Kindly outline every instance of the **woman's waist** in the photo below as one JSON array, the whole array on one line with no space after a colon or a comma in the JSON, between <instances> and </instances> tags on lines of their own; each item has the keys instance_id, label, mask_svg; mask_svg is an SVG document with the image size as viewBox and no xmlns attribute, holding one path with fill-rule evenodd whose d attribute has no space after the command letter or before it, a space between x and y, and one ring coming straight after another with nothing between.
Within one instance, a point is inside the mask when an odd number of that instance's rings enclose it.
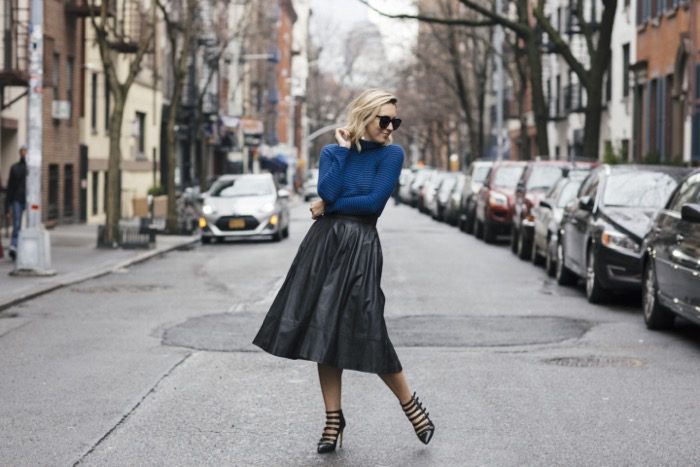
<instances>
[{"instance_id":1,"label":"woman's waist","mask_svg":"<svg viewBox=\"0 0 700 467\"><path fill-rule=\"evenodd\" d=\"M376 226L379 215L357 215L345 214L337 212L332 213L324 215L326 217L338 220L345 220Z\"/></svg>"}]
</instances>

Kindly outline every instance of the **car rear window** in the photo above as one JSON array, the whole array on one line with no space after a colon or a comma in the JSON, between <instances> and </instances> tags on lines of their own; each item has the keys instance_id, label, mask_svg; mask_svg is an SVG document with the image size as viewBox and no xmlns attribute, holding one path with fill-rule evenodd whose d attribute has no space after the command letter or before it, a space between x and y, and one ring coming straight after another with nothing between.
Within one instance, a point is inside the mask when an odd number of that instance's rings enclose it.
<instances>
[{"instance_id":1,"label":"car rear window","mask_svg":"<svg viewBox=\"0 0 700 467\"><path fill-rule=\"evenodd\" d=\"M274 184L271 180L263 178L244 178L224 180L220 180L216 182L210 191L211 196L218 197L256 196L262 196L274 194Z\"/></svg>"},{"instance_id":2,"label":"car rear window","mask_svg":"<svg viewBox=\"0 0 700 467\"><path fill-rule=\"evenodd\" d=\"M660 208L664 206L672 192L677 185L677 181L670 175L659 172L650 172L636 171L626 173L612 174L607 178L603 200L603 205L607 207L623 207Z\"/></svg>"},{"instance_id":3,"label":"car rear window","mask_svg":"<svg viewBox=\"0 0 700 467\"><path fill-rule=\"evenodd\" d=\"M561 167L551 166L535 166L528 179L527 186L527 190L542 190L546 191L550 188L562 177L563 173Z\"/></svg>"},{"instance_id":4,"label":"car rear window","mask_svg":"<svg viewBox=\"0 0 700 467\"><path fill-rule=\"evenodd\" d=\"M515 188L519 180L523 170L523 166L508 166L504 167L499 167L496 171L493 184L497 187L504 188Z\"/></svg>"}]
</instances>

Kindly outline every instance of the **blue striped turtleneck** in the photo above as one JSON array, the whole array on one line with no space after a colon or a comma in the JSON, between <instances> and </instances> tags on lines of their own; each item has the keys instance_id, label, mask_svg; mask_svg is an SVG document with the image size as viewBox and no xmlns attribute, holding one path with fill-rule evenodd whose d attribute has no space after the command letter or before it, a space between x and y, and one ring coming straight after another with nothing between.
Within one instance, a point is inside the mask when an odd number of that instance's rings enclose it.
<instances>
[{"instance_id":1,"label":"blue striped turtleneck","mask_svg":"<svg viewBox=\"0 0 700 467\"><path fill-rule=\"evenodd\" d=\"M384 208L398 180L403 163L404 152L400 145L384 145L375 142L360 140L362 151L358 152L355 146L348 149L335 144L325 146L321 151L319 169L318 195L326 202L325 212L352 215L380 215Z\"/></svg>"}]
</instances>

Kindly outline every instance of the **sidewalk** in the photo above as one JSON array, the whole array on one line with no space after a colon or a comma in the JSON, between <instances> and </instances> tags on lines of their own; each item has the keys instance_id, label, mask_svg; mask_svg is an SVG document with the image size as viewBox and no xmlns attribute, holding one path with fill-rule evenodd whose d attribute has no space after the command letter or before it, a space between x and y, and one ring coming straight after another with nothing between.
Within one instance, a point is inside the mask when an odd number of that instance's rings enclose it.
<instances>
[{"instance_id":1,"label":"sidewalk","mask_svg":"<svg viewBox=\"0 0 700 467\"><path fill-rule=\"evenodd\" d=\"M172 250L195 243L200 240L198 236L175 236L161 235L157 236L155 249L146 250L96 249L97 225L78 224L59 226L49 231L51 244L51 263L56 275L49 277L16 277L9 275L14 269L14 264L9 258L7 247L10 239L2 237L6 257L0 260L0 312L14 305L59 288L74 284L124 268Z\"/></svg>"}]
</instances>

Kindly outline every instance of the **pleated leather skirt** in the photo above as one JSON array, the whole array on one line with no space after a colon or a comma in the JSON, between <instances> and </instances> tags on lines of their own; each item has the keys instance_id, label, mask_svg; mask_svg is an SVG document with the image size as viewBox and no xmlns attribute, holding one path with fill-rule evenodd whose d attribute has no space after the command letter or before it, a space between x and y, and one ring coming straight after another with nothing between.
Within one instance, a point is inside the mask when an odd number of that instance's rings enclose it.
<instances>
[{"instance_id":1,"label":"pleated leather skirt","mask_svg":"<svg viewBox=\"0 0 700 467\"><path fill-rule=\"evenodd\" d=\"M381 247L376 228L376 217L336 215L327 215L314 222L301 244L284 282L264 320L253 343L271 354L284 358L309 360L339 368L375 373L392 373L401 371L402 367L388 335L383 315L385 298L380 286L383 261Z\"/></svg>"}]
</instances>

